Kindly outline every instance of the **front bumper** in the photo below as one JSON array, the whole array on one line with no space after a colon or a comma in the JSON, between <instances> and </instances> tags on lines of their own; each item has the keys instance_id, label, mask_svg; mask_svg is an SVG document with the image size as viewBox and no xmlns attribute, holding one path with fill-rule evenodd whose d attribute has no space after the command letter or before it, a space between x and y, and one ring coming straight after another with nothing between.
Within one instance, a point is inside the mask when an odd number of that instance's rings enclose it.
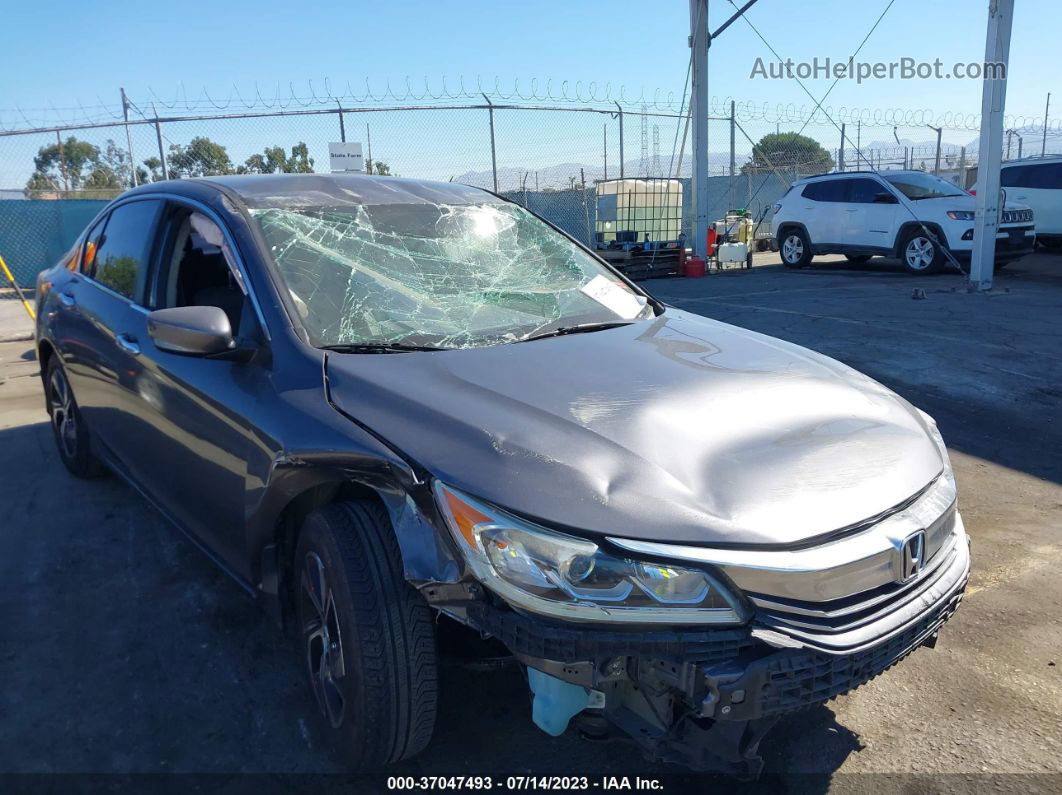
<instances>
[{"instance_id":1,"label":"front bumper","mask_svg":"<svg viewBox=\"0 0 1062 795\"><path fill-rule=\"evenodd\" d=\"M997 234L995 245L995 258L999 260L1008 260L1017 258L1033 252L1037 236L1033 226L1023 226L1025 227L1007 228ZM963 262L969 261L972 256L972 244L969 240L958 244L966 248L952 247L952 253L957 259Z\"/></svg>"},{"instance_id":2,"label":"front bumper","mask_svg":"<svg viewBox=\"0 0 1062 795\"><path fill-rule=\"evenodd\" d=\"M574 717L585 732L610 723L638 743L650 758L677 762L696 769L756 776L761 764L756 749L761 738L781 715L822 703L853 690L889 669L922 645L935 646L937 634L960 604L970 572L969 541L959 520L951 543L940 548L940 561L915 587L907 586L890 598L876 601L863 612L847 612L841 625L815 632L815 619L758 606L752 624L736 628L660 630L610 629L548 621L482 599L448 607L463 622L501 641L521 663L558 681L558 686L584 688L589 706ZM850 622L860 624L859 643L844 643ZM878 632L872 641L865 634L870 627Z\"/></svg>"}]
</instances>

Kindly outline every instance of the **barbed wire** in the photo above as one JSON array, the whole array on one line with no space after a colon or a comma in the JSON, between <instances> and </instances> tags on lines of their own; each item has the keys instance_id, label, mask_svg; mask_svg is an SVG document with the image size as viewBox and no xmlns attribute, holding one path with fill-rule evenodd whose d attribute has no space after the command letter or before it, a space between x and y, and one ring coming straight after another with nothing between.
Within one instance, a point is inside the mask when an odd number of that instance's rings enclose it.
<instances>
[{"instance_id":1,"label":"barbed wire","mask_svg":"<svg viewBox=\"0 0 1062 795\"><path fill-rule=\"evenodd\" d=\"M434 84L428 77L415 81L407 76L397 88L389 79L381 86L366 79L358 90L347 80L342 90L336 90L331 81L278 84L270 92L256 83L252 92L244 92L234 83L223 99L203 86L193 98L181 83L172 97L167 99L152 87L138 103L145 107L154 104L170 115L201 115L206 113L261 112L263 116L273 112L347 105L370 107L391 104L414 104L428 108L438 103L481 102L485 97L497 102L579 104L602 110L615 109L616 105L633 114L644 106L653 112L681 114L686 110L680 93L661 90L629 92L625 86L614 87L612 83L513 79L509 85L496 76L493 80L440 77ZM829 124L831 120L870 127L913 126L937 126L952 130L979 131L980 113L926 108L872 108L740 100L731 96L711 98L708 111L710 116L729 116L731 100L735 102L735 114L740 121L782 124ZM0 130L15 131L43 126L64 126L122 120L124 111L120 102L106 103L98 95L96 104L57 107L53 104L35 108L0 108ZM1044 132L1043 116L1006 114L1004 125L1009 128ZM1062 118L1047 119L1047 131L1062 134Z\"/></svg>"}]
</instances>

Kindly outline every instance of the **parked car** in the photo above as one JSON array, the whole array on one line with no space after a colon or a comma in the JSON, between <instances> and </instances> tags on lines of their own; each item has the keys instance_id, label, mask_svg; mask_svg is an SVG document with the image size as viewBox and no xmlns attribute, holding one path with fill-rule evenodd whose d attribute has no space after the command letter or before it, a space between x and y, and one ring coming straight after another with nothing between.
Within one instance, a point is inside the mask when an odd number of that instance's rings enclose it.
<instances>
[{"instance_id":1,"label":"parked car","mask_svg":"<svg viewBox=\"0 0 1062 795\"><path fill-rule=\"evenodd\" d=\"M808 266L816 254L844 254L852 262L864 262L877 254L899 258L909 272L922 273L941 269L948 260L945 249L961 264L969 263L972 247L975 198L949 182L920 170L871 172L840 172L796 181L774 207L772 227L784 266L795 268ZM1033 250L1035 239L1033 211L1022 204L1006 203L996 237L996 268Z\"/></svg>"},{"instance_id":2,"label":"parked car","mask_svg":"<svg viewBox=\"0 0 1062 795\"><path fill-rule=\"evenodd\" d=\"M1050 250L1057 251L1062 249L1062 156L1021 160L1015 163L1004 163L1001 172L1001 184L1011 199L1029 206L1035 212L1037 240Z\"/></svg>"},{"instance_id":3,"label":"parked car","mask_svg":"<svg viewBox=\"0 0 1062 795\"><path fill-rule=\"evenodd\" d=\"M591 252L520 206L481 190L447 183L350 175L268 175L162 181L128 191L105 208L62 262L38 276L36 343L59 457L74 476L115 473L135 486L291 632L326 731L353 768L364 769L411 756L428 745L437 718L437 626L492 636L526 669L536 725L557 736L572 722L597 736L627 734L649 755L699 768L756 774L758 742L780 715L830 699L863 684L923 645L931 646L962 598L971 562L948 454L933 419L871 379L811 350L662 305Z\"/></svg>"}]
</instances>

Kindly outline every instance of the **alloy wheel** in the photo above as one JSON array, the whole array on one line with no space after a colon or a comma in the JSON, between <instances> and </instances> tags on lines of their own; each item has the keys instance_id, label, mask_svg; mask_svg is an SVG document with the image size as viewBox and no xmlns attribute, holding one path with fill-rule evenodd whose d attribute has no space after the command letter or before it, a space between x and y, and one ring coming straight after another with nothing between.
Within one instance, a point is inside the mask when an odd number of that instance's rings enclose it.
<instances>
[{"instance_id":1,"label":"alloy wheel","mask_svg":"<svg viewBox=\"0 0 1062 795\"><path fill-rule=\"evenodd\" d=\"M57 366L52 373L49 385L49 405L52 423L63 450L67 457L72 458L76 456L78 440L77 433L76 411L68 382L62 369Z\"/></svg>"},{"instance_id":2,"label":"alloy wheel","mask_svg":"<svg viewBox=\"0 0 1062 795\"><path fill-rule=\"evenodd\" d=\"M792 264L799 262L803 255L804 249L803 240L797 235L790 235L784 240L782 248L782 255L786 262Z\"/></svg>"},{"instance_id":3,"label":"alloy wheel","mask_svg":"<svg viewBox=\"0 0 1062 795\"><path fill-rule=\"evenodd\" d=\"M908 243L905 250L905 262L911 269L920 271L925 270L931 266L935 258L935 246L926 236L915 236Z\"/></svg>"},{"instance_id":4,"label":"alloy wheel","mask_svg":"<svg viewBox=\"0 0 1062 795\"><path fill-rule=\"evenodd\" d=\"M305 641L306 655L312 688L321 710L334 728L338 728L344 721L345 701L340 682L346 675L341 633L334 595L325 566L316 552L308 552L303 563L300 593L300 617Z\"/></svg>"}]
</instances>

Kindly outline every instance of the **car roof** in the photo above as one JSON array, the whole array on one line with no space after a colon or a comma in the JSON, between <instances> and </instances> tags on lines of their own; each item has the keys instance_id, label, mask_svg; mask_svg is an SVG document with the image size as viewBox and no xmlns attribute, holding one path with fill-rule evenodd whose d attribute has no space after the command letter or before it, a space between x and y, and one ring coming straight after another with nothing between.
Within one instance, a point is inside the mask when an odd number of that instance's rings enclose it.
<instances>
[{"instance_id":1,"label":"car roof","mask_svg":"<svg viewBox=\"0 0 1062 795\"><path fill-rule=\"evenodd\" d=\"M822 181L830 179L845 178L865 176L876 176L883 178L890 176L909 174L918 174L922 175L930 173L917 169L890 169L882 171L860 170L855 170L840 172L832 172L803 178L794 182L793 185L801 185L816 181Z\"/></svg>"},{"instance_id":2,"label":"car roof","mask_svg":"<svg viewBox=\"0 0 1062 795\"><path fill-rule=\"evenodd\" d=\"M122 195L163 191L203 199L205 194L223 192L252 208L343 205L348 204L448 204L491 203L504 201L487 190L457 183L363 174L280 174L232 175L173 179L142 185Z\"/></svg>"},{"instance_id":3,"label":"car roof","mask_svg":"<svg viewBox=\"0 0 1062 795\"><path fill-rule=\"evenodd\" d=\"M234 175L195 178L196 182L218 186L234 193L250 207L262 207L341 204L457 204L499 200L486 190L456 183L351 173L353 174L290 174Z\"/></svg>"},{"instance_id":4,"label":"car roof","mask_svg":"<svg viewBox=\"0 0 1062 795\"><path fill-rule=\"evenodd\" d=\"M1016 160L1002 161L1001 168L1016 166L1051 165L1062 162L1062 155L1047 155L1045 156L1032 156L1023 158Z\"/></svg>"}]
</instances>

